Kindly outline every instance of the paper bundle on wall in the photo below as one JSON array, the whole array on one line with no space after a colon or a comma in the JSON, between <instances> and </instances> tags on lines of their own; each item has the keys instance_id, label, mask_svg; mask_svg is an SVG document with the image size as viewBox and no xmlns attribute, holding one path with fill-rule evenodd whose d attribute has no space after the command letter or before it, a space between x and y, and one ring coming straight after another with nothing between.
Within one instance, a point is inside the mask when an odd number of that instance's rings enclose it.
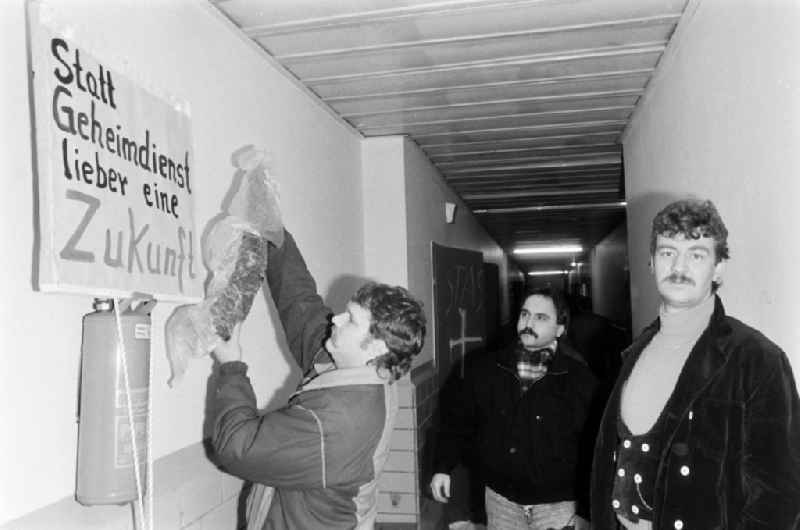
<instances>
[{"instance_id":1,"label":"paper bundle on wall","mask_svg":"<svg viewBox=\"0 0 800 530\"><path fill-rule=\"evenodd\" d=\"M200 304L182 306L176 309L167 321L166 334L167 351L172 373L170 384L174 385L184 374L189 359L207 355L222 341L228 340L235 325L243 321L249 312L256 294L263 283L267 268L268 243L282 246L284 234L275 184L268 174L264 152L249 146L234 153L233 159L238 170L226 199L222 206L222 213L214 218L210 223L203 242L204 262L213 275L207 287L205 300Z\"/></svg>"}]
</instances>

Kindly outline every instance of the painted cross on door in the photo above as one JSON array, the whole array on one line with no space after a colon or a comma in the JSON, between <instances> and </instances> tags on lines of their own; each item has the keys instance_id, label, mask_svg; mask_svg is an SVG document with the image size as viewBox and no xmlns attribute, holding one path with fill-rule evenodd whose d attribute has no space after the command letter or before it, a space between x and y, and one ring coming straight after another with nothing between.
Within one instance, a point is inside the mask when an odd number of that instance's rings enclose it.
<instances>
[{"instance_id":1,"label":"painted cross on door","mask_svg":"<svg viewBox=\"0 0 800 530\"><path fill-rule=\"evenodd\" d=\"M479 336L472 337L466 335L467 331L466 326L468 313L466 309L459 307L458 312L460 317L461 327L461 332L459 337L455 339L451 338L449 341L450 351L450 360L452 364L454 350L458 350L457 354L461 356L458 360L460 368L460 374L463 379L464 373L464 362L467 351L467 345L470 343L480 343L484 341L483 337Z\"/></svg>"},{"instance_id":2,"label":"painted cross on door","mask_svg":"<svg viewBox=\"0 0 800 530\"><path fill-rule=\"evenodd\" d=\"M435 362L440 386L454 369L458 369L463 377L463 363L468 353L485 347L485 308L482 254L478 252L442 246L434 243L432 247L434 282L434 302Z\"/></svg>"}]
</instances>

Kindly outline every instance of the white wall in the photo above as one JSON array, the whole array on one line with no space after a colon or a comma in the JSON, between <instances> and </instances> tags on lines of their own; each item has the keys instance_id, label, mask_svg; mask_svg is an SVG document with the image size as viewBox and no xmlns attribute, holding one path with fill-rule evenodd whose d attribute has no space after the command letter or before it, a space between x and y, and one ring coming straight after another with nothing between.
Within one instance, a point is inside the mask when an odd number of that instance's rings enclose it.
<instances>
[{"instance_id":1,"label":"white wall","mask_svg":"<svg viewBox=\"0 0 800 530\"><path fill-rule=\"evenodd\" d=\"M399 136L368 138L362 141L362 166L364 217L365 269L372 279L393 285L399 285L408 287L406 210L407 206L406 194L405 167L403 156L403 138Z\"/></svg>"},{"instance_id":2,"label":"white wall","mask_svg":"<svg viewBox=\"0 0 800 530\"><path fill-rule=\"evenodd\" d=\"M509 264L507 257L494 240L490 237L463 203L446 184L441 175L415 143L403 139L406 181L408 252L408 288L423 301L430 324L433 312L431 241L444 245L483 252L483 261L498 264L500 281L500 321L506 323L510 315L508 286ZM414 366L418 366L433 359L433 330L431 325L425 345ZM455 221L452 225L445 222L445 204L446 200L457 204Z\"/></svg>"},{"instance_id":3,"label":"white wall","mask_svg":"<svg viewBox=\"0 0 800 530\"><path fill-rule=\"evenodd\" d=\"M690 0L690 11L681 24L624 140L629 243L634 327L636 333L657 314L657 295L647 268L650 225L653 215L668 202L686 193L714 200L728 228L731 254L720 293L728 313L758 328L788 352L797 371L800 366L800 283L796 277L800 254L797 232L800 227L800 148L800 4L791 0L704 0L698 3Z\"/></svg>"},{"instance_id":4,"label":"white wall","mask_svg":"<svg viewBox=\"0 0 800 530\"><path fill-rule=\"evenodd\" d=\"M110 2L85 0L61 3L59 18L71 28L70 38L117 71L161 94L173 95L191 104L195 168L195 217L200 230L216 212L233 174L230 153L246 144L256 144L272 152L287 226L294 232L324 295L345 271L358 275L364 271L361 180L360 138L334 118L231 30L231 25L204 2L177 0ZM75 419L82 315L90 310L91 297L38 293L31 288L34 219L27 86L25 1L5 0L0 18L0 60L4 69L0 85L0 169L4 183L0 206L3 265L0 277L0 349L4 366L0 373L0 416L4 430L0 447L0 524L72 494L74 486L77 430ZM208 360L193 362L183 383L176 390L166 387L168 371L163 342L163 324L173 306L163 303L155 309L152 351L155 375L153 386L153 455L158 458L201 440ZM242 335L257 392L265 402L276 386L291 386L289 364L283 359L265 300L259 296ZM337 291L332 304L342 304L342 295Z\"/></svg>"}]
</instances>

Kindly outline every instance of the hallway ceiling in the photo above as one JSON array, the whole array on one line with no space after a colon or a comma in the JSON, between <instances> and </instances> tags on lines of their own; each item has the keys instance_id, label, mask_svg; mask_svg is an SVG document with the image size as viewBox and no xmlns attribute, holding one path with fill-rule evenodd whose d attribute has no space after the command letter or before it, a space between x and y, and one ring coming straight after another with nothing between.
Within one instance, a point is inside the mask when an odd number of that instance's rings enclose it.
<instances>
[{"instance_id":1,"label":"hallway ceiling","mask_svg":"<svg viewBox=\"0 0 800 530\"><path fill-rule=\"evenodd\" d=\"M214 5L260 47L364 136L407 135L415 141L498 243L510 253L515 247L532 244L577 243L589 250L625 219L623 166L620 138L681 16L688 0L215 0ZM565 266L572 255L543 260L514 256L523 270Z\"/></svg>"}]
</instances>

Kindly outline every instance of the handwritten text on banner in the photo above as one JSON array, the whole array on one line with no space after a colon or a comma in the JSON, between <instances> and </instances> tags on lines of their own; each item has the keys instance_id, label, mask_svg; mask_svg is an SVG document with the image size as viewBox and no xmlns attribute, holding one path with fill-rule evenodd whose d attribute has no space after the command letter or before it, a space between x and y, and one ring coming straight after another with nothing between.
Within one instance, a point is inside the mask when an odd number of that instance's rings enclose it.
<instances>
[{"instance_id":1,"label":"handwritten text on banner","mask_svg":"<svg viewBox=\"0 0 800 530\"><path fill-rule=\"evenodd\" d=\"M75 43L39 25L33 48L33 57L40 225L41 229L39 283L42 289L100 295L142 291L163 299L195 300L203 295L193 209L194 176L189 116L177 105L171 105L141 88Z\"/></svg>"}]
</instances>

